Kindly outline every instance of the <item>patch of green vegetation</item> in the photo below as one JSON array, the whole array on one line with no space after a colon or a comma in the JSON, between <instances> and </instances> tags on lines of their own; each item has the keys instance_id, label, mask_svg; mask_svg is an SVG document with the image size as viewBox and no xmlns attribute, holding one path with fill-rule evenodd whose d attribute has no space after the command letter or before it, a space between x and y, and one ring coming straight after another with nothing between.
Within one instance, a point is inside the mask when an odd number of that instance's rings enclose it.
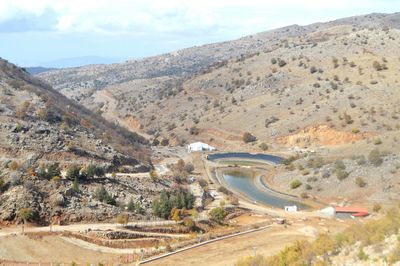
<instances>
[{"instance_id":1,"label":"patch of green vegetation","mask_svg":"<svg viewBox=\"0 0 400 266\"><path fill-rule=\"evenodd\" d=\"M368 158L371 164L373 164L375 166L379 166L381 165L383 161L381 151L380 153L379 149L373 149L369 154Z\"/></svg>"},{"instance_id":2,"label":"patch of green vegetation","mask_svg":"<svg viewBox=\"0 0 400 266\"><path fill-rule=\"evenodd\" d=\"M222 207L217 207L211 210L209 214L210 214L211 220L212 220L218 223L222 223L225 218L227 214L226 210L221 206Z\"/></svg>"},{"instance_id":3,"label":"patch of green vegetation","mask_svg":"<svg viewBox=\"0 0 400 266\"><path fill-rule=\"evenodd\" d=\"M317 169L322 167L325 163L322 157L316 156L318 157L310 158L307 162L307 167Z\"/></svg>"},{"instance_id":4,"label":"patch of green vegetation","mask_svg":"<svg viewBox=\"0 0 400 266\"><path fill-rule=\"evenodd\" d=\"M283 164L288 165L290 164L300 158L297 156L291 156L287 158L284 158L282 161Z\"/></svg>"},{"instance_id":5,"label":"patch of green vegetation","mask_svg":"<svg viewBox=\"0 0 400 266\"><path fill-rule=\"evenodd\" d=\"M116 202L113 196L108 192L104 186L100 186L102 187L97 188L94 194L94 198L104 203L112 205L116 205Z\"/></svg>"},{"instance_id":6,"label":"patch of green vegetation","mask_svg":"<svg viewBox=\"0 0 400 266\"><path fill-rule=\"evenodd\" d=\"M188 210L192 208L194 203L195 198L190 192L186 190L180 189L181 190L169 191L162 191L159 198L154 200L152 208L153 208L153 213L157 216L166 219L171 218L171 210L175 208L178 209L184 209Z\"/></svg>"},{"instance_id":7,"label":"patch of green vegetation","mask_svg":"<svg viewBox=\"0 0 400 266\"><path fill-rule=\"evenodd\" d=\"M301 186L302 184L302 182L300 180L296 179L294 180L290 183L290 187L291 189L295 189Z\"/></svg>"},{"instance_id":8,"label":"patch of green vegetation","mask_svg":"<svg viewBox=\"0 0 400 266\"><path fill-rule=\"evenodd\" d=\"M367 184L365 180L361 177L357 177L355 181L356 184L360 187L365 187Z\"/></svg>"},{"instance_id":9,"label":"patch of green vegetation","mask_svg":"<svg viewBox=\"0 0 400 266\"><path fill-rule=\"evenodd\" d=\"M336 170L336 175L338 179L338 180L342 181L343 180L349 176L349 173L347 171L339 169L340 170Z\"/></svg>"}]
</instances>

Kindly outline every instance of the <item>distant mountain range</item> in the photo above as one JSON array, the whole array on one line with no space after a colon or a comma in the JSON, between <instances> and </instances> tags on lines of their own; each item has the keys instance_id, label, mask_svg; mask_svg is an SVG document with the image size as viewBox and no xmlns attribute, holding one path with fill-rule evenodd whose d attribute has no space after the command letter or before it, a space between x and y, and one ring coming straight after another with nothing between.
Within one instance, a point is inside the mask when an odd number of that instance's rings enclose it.
<instances>
[{"instance_id":1,"label":"distant mountain range","mask_svg":"<svg viewBox=\"0 0 400 266\"><path fill-rule=\"evenodd\" d=\"M29 73L33 75L39 74L47 71L54 70L57 68L47 68L39 66L37 67L26 67L25 70Z\"/></svg>"},{"instance_id":2,"label":"distant mountain range","mask_svg":"<svg viewBox=\"0 0 400 266\"><path fill-rule=\"evenodd\" d=\"M79 67L87 65L100 64L111 64L123 62L125 58L113 57L89 56L82 56L80 57L63 58L51 61L39 63L37 66L30 66L25 68L29 73L33 74L37 74L54 69L59 68L66 68Z\"/></svg>"}]
</instances>

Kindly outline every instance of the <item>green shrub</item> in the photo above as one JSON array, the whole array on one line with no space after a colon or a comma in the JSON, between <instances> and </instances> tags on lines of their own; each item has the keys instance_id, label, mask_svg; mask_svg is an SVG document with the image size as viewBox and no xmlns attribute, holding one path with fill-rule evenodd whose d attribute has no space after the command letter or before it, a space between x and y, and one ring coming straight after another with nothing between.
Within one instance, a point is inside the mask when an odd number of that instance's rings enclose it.
<instances>
[{"instance_id":1,"label":"green shrub","mask_svg":"<svg viewBox=\"0 0 400 266\"><path fill-rule=\"evenodd\" d=\"M307 169L304 169L301 173L303 176L307 175L311 172Z\"/></svg>"},{"instance_id":2,"label":"green shrub","mask_svg":"<svg viewBox=\"0 0 400 266\"><path fill-rule=\"evenodd\" d=\"M380 149L373 149L369 154L368 158L371 164L373 164L375 166L379 166L381 165L383 161L381 153L379 150Z\"/></svg>"},{"instance_id":3,"label":"green shrub","mask_svg":"<svg viewBox=\"0 0 400 266\"><path fill-rule=\"evenodd\" d=\"M323 158L318 156L317 157L311 158L307 161L307 167L316 169L320 168L325 164Z\"/></svg>"},{"instance_id":4,"label":"green shrub","mask_svg":"<svg viewBox=\"0 0 400 266\"><path fill-rule=\"evenodd\" d=\"M264 151L268 150L268 145L267 144L263 142L263 144L262 142L259 146L260 149Z\"/></svg>"},{"instance_id":5,"label":"green shrub","mask_svg":"<svg viewBox=\"0 0 400 266\"><path fill-rule=\"evenodd\" d=\"M256 141L256 137L251 134L252 133L246 132L245 132L242 137L243 142L247 143Z\"/></svg>"},{"instance_id":6,"label":"green shrub","mask_svg":"<svg viewBox=\"0 0 400 266\"><path fill-rule=\"evenodd\" d=\"M127 205L127 210L134 213L139 214L143 214L144 212L144 210L141 205L139 201L135 202L134 202L132 198L131 198Z\"/></svg>"},{"instance_id":7,"label":"green shrub","mask_svg":"<svg viewBox=\"0 0 400 266\"><path fill-rule=\"evenodd\" d=\"M205 179L201 178L202 179L198 179L198 181L199 185L203 188L208 186L208 183Z\"/></svg>"},{"instance_id":8,"label":"green shrub","mask_svg":"<svg viewBox=\"0 0 400 266\"><path fill-rule=\"evenodd\" d=\"M283 164L288 165L290 164L299 158L298 156L291 156L288 158L284 158L282 161Z\"/></svg>"},{"instance_id":9,"label":"green shrub","mask_svg":"<svg viewBox=\"0 0 400 266\"><path fill-rule=\"evenodd\" d=\"M87 178L91 178L96 177L94 176L100 177L104 175L104 169L101 167L97 166L93 164L89 164L84 170L84 174Z\"/></svg>"},{"instance_id":10,"label":"green shrub","mask_svg":"<svg viewBox=\"0 0 400 266\"><path fill-rule=\"evenodd\" d=\"M191 230L195 227L195 223L193 219L189 217L185 217L183 220L183 222L184 226L190 229Z\"/></svg>"},{"instance_id":11,"label":"green shrub","mask_svg":"<svg viewBox=\"0 0 400 266\"><path fill-rule=\"evenodd\" d=\"M3 190L5 187L5 181L2 179L0 179L0 192L3 192Z\"/></svg>"},{"instance_id":12,"label":"green shrub","mask_svg":"<svg viewBox=\"0 0 400 266\"><path fill-rule=\"evenodd\" d=\"M284 66L287 64L285 60L283 60L279 59L278 63L279 67L283 67Z\"/></svg>"},{"instance_id":13,"label":"green shrub","mask_svg":"<svg viewBox=\"0 0 400 266\"><path fill-rule=\"evenodd\" d=\"M54 164L50 164L40 167L36 172L37 176L41 178L43 178L49 180L55 176L59 176L61 172L60 173L59 163L52 163Z\"/></svg>"},{"instance_id":14,"label":"green shrub","mask_svg":"<svg viewBox=\"0 0 400 266\"><path fill-rule=\"evenodd\" d=\"M290 184L291 189L295 189L301 186L302 184L302 182L300 180L296 179L294 180L293 180Z\"/></svg>"},{"instance_id":15,"label":"green shrub","mask_svg":"<svg viewBox=\"0 0 400 266\"><path fill-rule=\"evenodd\" d=\"M375 203L373 206L373 211L377 213L382 209L382 207L379 203Z\"/></svg>"},{"instance_id":16,"label":"green shrub","mask_svg":"<svg viewBox=\"0 0 400 266\"><path fill-rule=\"evenodd\" d=\"M345 170L346 168L345 163L344 165L343 161L339 160L335 162L334 166L336 170Z\"/></svg>"},{"instance_id":17,"label":"green shrub","mask_svg":"<svg viewBox=\"0 0 400 266\"><path fill-rule=\"evenodd\" d=\"M373 64L373 68L377 71L382 71L383 69L382 63L381 65L378 61L374 61Z\"/></svg>"},{"instance_id":18,"label":"green shrub","mask_svg":"<svg viewBox=\"0 0 400 266\"><path fill-rule=\"evenodd\" d=\"M357 164L360 165L364 165L366 163L366 159L364 155L361 155L361 156L357 158Z\"/></svg>"},{"instance_id":19,"label":"green shrub","mask_svg":"<svg viewBox=\"0 0 400 266\"><path fill-rule=\"evenodd\" d=\"M310 67L310 73L313 74L318 71L316 67L315 66L311 66L313 67Z\"/></svg>"},{"instance_id":20,"label":"green shrub","mask_svg":"<svg viewBox=\"0 0 400 266\"><path fill-rule=\"evenodd\" d=\"M345 112L344 115L344 117L346 124L352 124L354 122L351 116L349 115Z\"/></svg>"},{"instance_id":21,"label":"green shrub","mask_svg":"<svg viewBox=\"0 0 400 266\"><path fill-rule=\"evenodd\" d=\"M227 195L231 195L233 193L226 188L227 187L221 186L218 188L218 192L221 192Z\"/></svg>"},{"instance_id":22,"label":"green shrub","mask_svg":"<svg viewBox=\"0 0 400 266\"><path fill-rule=\"evenodd\" d=\"M209 212L211 220L212 220L218 223L222 223L224 220L227 214L227 213L223 207L217 207L213 209Z\"/></svg>"},{"instance_id":23,"label":"green shrub","mask_svg":"<svg viewBox=\"0 0 400 266\"><path fill-rule=\"evenodd\" d=\"M367 184L362 177L357 177L355 181L356 184L360 187L365 187Z\"/></svg>"},{"instance_id":24,"label":"green shrub","mask_svg":"<svg viewBox=\"0 0 400 266\"><path fill-rule=\"evenodd\" d=\"M18 212L18 218L25 223L33 218L33 213L31 208L21 208Z\"/></svg>"},{"instance_id":25,"label":"green shrub","mask_svg":"<svg viewBox=\"0 0 400 266\"><path fill-rule=\"evenodd\" d=\"M192 135L198 135L200 133L200 129L195 126L193 126L189 129L189 133Z\"/></svg>"},{"instance_id":26,"label":"green shrub","mask_svg":"<svg viewBox=\"0 0 400 266\"><path fill-rule=\"evenodd\" d=\"M285 168L290 171L294 171L296 168L294 164L291 163Z\"/></svg>"},{"instance_id":27,"label":"green shrub","mask_svg":"<svg viewBox=\"0 0 400 266\"><path fill-rule=\"evenodd\" d=\"M307 182L315 182L319 179L318 178L314 176L315 177L311 177L307 178Z\"/></svg>"},{"instance_id":28,"label":"green shrub","mask_svg":"<svg viewBox=\"0 0 400 266\"><path fill-rule=\"evenodd\" d=\"M338 179L338 180L342 181L343 180L349 176L349 173L344 170L339 169L339 170L336 171L336 175Z\"/></svg>"},{"instance_id":29,"label":"green shrub","mask_svg":"<svg viewBox=\"0 0 400 266\"><path fill-rule=\"evenodd\" d=\"M70 180L73 180L81 178L80 171L81 170L80 167L76 166L73 166L68 169L66 174L66 178Z\"/></svg>"},{"instance_id":30,"label":"green shrub","mask_svg":"<svg viewBox=\"0 0 400 266\"><path fill-rule=\"evenodd\" d=\"M110 194L108 192L104 186L100 186L102 187L97 188L94 194L94 198L104 203L112 205L116 205L116 202L113 196Z\"/></svg>"},{"instance_id":31,"label":"green shrub","mask_svg":"<svg viewBox=\"0 0 400 266\"><path fill-rule=\"evenodd\" d=\"M185 166L185 171L190 174L194 171L194 167L192 163L187 163Z\"/></svg>"},{"instance_id":32,"label":"green shrub","mask_svg":"<svg viewBox=\"0 0 400 266\"><path fill-rule=\"evenodd\" d=\"M75 177L72 185L72 188L74 192L79 193L80 189L79 191L79 186L77 177Z\"/></svg>"},{"instance_id":33,"label":"green shrub","mask_svg":"<svg viewBox=\"0 0 400 266\"><path fill-rule=\"evenodd\" d=\"M309 197L308 193L306 192L302 192L300 196L301 198L306 199Z\"/></svg>"},{"instance_id":34,"label":"green shrub","mask_svg":"<svg viewBox=\"0 0 400 266\"><path fill-rule=\"evenodd\" d=\"M362 260L363 261L368 260L368 255L364 252L363 248L360 248L360 249L357 255L358 259Z\"/></svg>"}]
</instances>

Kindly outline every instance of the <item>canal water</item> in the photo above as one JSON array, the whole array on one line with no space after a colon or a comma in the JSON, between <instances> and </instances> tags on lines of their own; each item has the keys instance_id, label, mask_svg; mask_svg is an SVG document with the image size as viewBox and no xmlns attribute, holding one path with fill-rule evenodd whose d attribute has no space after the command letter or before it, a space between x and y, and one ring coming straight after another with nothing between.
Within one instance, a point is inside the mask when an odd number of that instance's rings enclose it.
<instances>
[{"instance_id":1,"label":"canal water","mask_svg":"<svg viewBox=\"0 0 400 266\"><path fill-rule=\"evenodd\" d=\"M235 170L233 171L227 171L221 174L225 180L227 184L235 190L243 194L248 198L254 201L282 209L286 206L291 206L296 205L300 209L305 209L308 207L302 203L291 200L287 197L276 192L272 191L267 188L261 188L255 184L256 180L251 171L245 171Z\"/></svg>"},{"instance_id":2,"label":"canal water","mask_svg":"<svg viewBox=\"0 0 400 266\"><path fill-rule=\"evenodd\" d=\"M216 160L225 159L245 159L256 160L265 161L269 163L278 164L283 160L283 158L276 156L268 154L259 154L245 153L233 152L230 152L226 153L220 153L208 154L207 159L212 161Z\"/></svg>"}]
</instances>

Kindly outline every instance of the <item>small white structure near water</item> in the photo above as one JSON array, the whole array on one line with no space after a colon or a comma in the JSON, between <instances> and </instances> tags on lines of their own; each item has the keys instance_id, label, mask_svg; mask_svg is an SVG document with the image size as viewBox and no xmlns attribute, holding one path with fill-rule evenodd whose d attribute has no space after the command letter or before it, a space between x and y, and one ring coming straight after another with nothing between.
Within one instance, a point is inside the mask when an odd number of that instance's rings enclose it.
<instances>
[{"instance_id":1,"label":"small white structure near water","mask_svg":"<svg viewBox=\"0 0 400 266\"><path fill-rule=\"evenodd\" d=\"M205 143L199 142L196 142L192 143L187 146L188 152L203 151L212 151L216 150L216 148Z\"/></svg>"},{"instance_id":2,"label":"small white structure near water","mask_svg":"<svg viewBox=\"0 0 400 266\"><path fill-rule=\"evenodd\" d=\"M285 211L290 212L297 212L298 210L297 206L295 205L291 206L284 206Z\"/></svg>"},{"instance_id":3,"label":"small white structure near water","mask_svg":"<svg viewBox=\"0 0 400 266\"><path fill-rule=\"evenodd\" d=\"M328 206L330 207L327 207L318 211L319 214L330 217L334 217L336 215L336 211L334 207Z\"/></svg>"}]
</instances>

